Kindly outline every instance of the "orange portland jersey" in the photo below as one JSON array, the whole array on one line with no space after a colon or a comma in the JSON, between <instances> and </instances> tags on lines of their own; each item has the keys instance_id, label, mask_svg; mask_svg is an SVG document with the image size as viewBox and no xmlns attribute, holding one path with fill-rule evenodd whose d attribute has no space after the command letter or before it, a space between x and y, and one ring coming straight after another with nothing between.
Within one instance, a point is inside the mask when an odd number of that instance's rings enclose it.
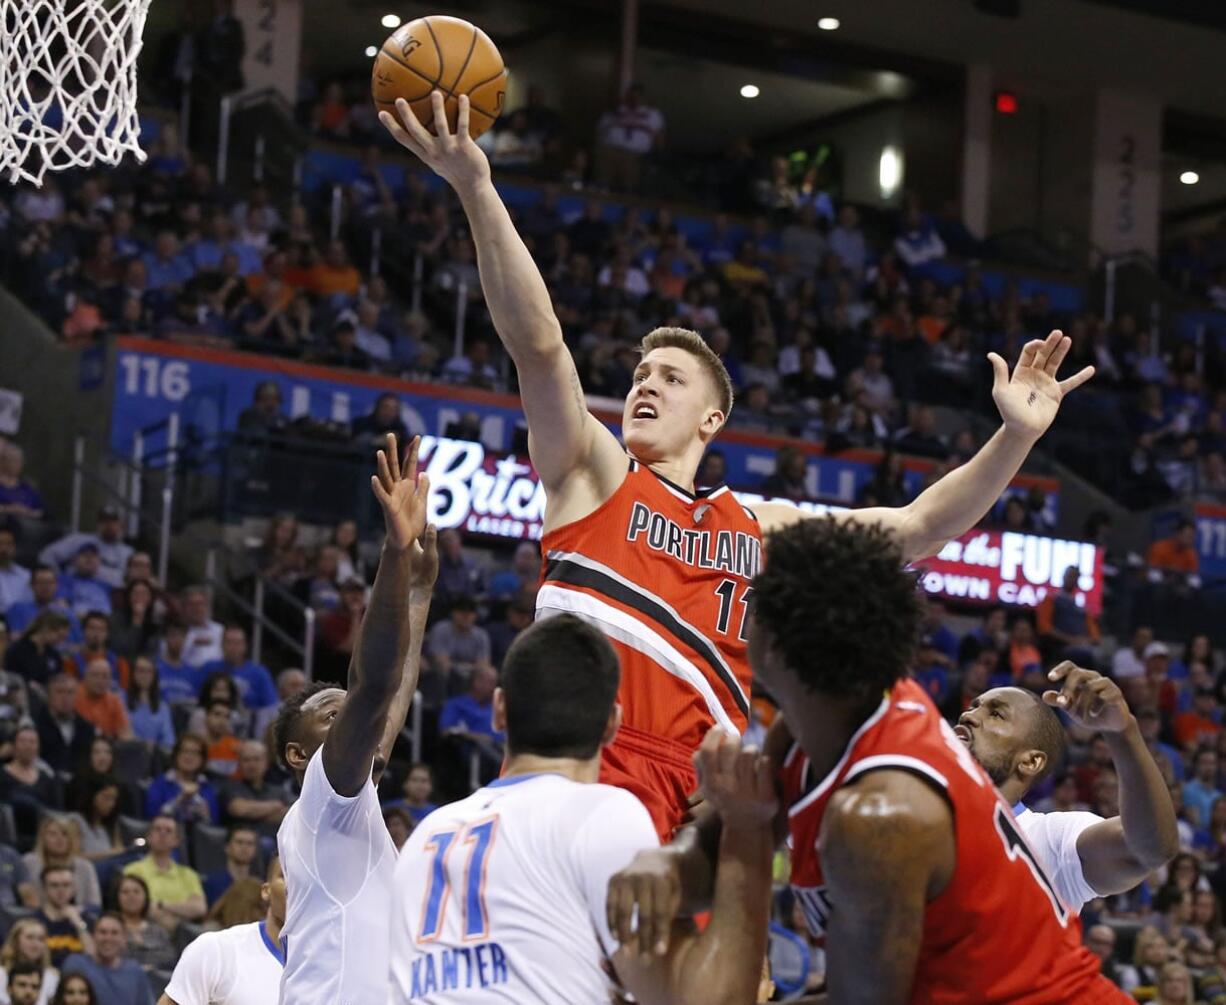
<instances>
[{"instance_id":1,"label":"orange portland jersey","mask_svg":"<svg viewBox=\"0 0 1226 1005\"><path fill-rule=\"evenodd\" d=\"M947 888L926 906L922 942L910 1000L937 1005L960 1005L1127 1002L1131 999L1100 975L1099 960L1081 945L1081 922L1060 900L1014 821L1013 811L919 686L912 680L901 680L854 735L841 759L824 779L812 779L809 760L796 745L785 759L781 781L789 822L793 888L814 934L822 938L833 906L827 894L817 845L825 808L836 789L875 769L906 770L924 779L945 796L953 809L957 862Z\"/></svg>"},{"instance_id":2,"label":"orange portland jersey","mask_svg":"<svg viewBox=\"0 0 1226 1005\"><path fill-rule=\"evenodd\" d=\"M761 532L756 518L723 486L691 494L630 459L628 474L613 496L588 516L543 535L542 545L545 561L537 603L537 617L569 612L600 628L615 646L621 661L620 701L626 726L694 750L713 723L740 734L748 723L750 678L744 634L751 580L762 564Z\"/></svg>"}]
</instances>

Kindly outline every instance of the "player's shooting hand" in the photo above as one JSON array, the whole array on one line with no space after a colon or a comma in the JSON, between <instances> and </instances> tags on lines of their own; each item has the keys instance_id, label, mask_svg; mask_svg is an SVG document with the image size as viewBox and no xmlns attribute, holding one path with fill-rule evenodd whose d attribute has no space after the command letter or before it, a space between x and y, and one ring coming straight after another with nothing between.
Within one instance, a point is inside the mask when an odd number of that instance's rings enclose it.
<instances>
[{"instance_id":1,"label":"player's shooting hand","mask_svg":"<svg viewBox=\"0 0 1226 1005\"><path fill-rule=\"evenodd\" d=\"M397 550L407 549L425 533L428 507L429 477L418 473L417 466L420 437L413 437L402 468L395 435L388 433L385 448L377 452L377 474L371 476L372 489L384 512L387 545Z\"/></svg>"},{"instance_id":2,"label":"player's shooting hand","mask_svg":"<svg viewBox=\"0 0 1226 1005\"><path fill-rule=\"evenodd\" d=\"M428 596L434 587L439 571L439 557L437 547L437 527L433 524L429 524L421 538L414 542L412 552L412 569L410 583L410 589Z\"/></svg>"},{"instance_id":3,"label":"player's shooting hand","mask_svg":"<svg viewBox=\"0 0 1226 1005\"><path fill-rule=\"evenodd\" d=\"M778 802L770 760L755 747L742 745L741 738L716 727L710 729L693 757L703 798L719 813L725 827L756 827L771 821L776 814Z\"/></svg>"},{"instance_id":4,"label":"player's shooting hand","mask_svg":"<svg viewBox=\"0 0 1226 1005\"><path fill-rule=\"evenodd\" d=\"M1047 690L1042 694L1043 701L1048 705L1066 712L1080 725L1103 732L1123 732L1133 720L1122 691L1115 682L1096 672L1078 667L1070 661L1064 661L1048 673L1048 680L1060 684L1060 690Z\"/></svg>"},{"instance_id":5,"label":"player's shooting hand","mask_svg":"<svg viewBox=\"0 0 1226 1005\"><path fill-rule=\"evenodd\" d=\"M469 129L470 106L467 95L458 96L457 128L453 134L446 118L443 94L435 89L430 96L433 112L432 126L434 134L419 122L409 103L402 98L396 100L396 114L380 110L379 119L398 142L417 156L458 191L471 188L490 178L489 160L471 137Z\"/></svg>"},{"instance_id":6,"label":"player's shooting hand","mask_svg":"<svg viewBox=\"0 0 1226 1005\"><path fill-rule=\"evenodd\" d=\"M606 904L609 931L621 944L623 950L633 954L666 954L673 922L681 906L681 882L680 863L676 854L664 848L651 848L638 853L629 865L610 878Z\"/></svg>"},{"instance_id":7,"label":"player's shooting hand","mask_svg":"<svg viewBox=\"0 0 1226 1005\"><path fill-rule=\"evenodd\" d=\"M1054 419L1064 396L1083 384L1093 376L1094 368L1089 366L1061 381L1057 380L1057 373L1071 347L1071 339L1055 329L1045 340L1036 339L1026 343L1011 377L1004 358L993 352L987 355L994 372L992 395L1007 429L1037 440L1047 429Z\"/></svg>"}]
</instances>

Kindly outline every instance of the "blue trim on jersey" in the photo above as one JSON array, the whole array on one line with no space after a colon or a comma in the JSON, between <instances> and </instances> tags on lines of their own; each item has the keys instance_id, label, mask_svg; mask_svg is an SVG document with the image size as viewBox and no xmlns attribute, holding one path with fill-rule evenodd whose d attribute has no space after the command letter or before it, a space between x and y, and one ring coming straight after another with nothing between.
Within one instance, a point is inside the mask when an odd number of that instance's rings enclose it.
<instances>
[{"instance_id":1,"label":"blue trim on jersey","mask_svg":"<svg viewBox=\"0 0 1226 1005\"><path fill-rule=\"evenodd\" d=\"M1026 806L1023 802L1019 801L1012 808L1014 817L1017 817L1027 810Z\"/></svg>"},{"instance_id":2,"label":"blue trim on jersey","mask_svg":"<svg viewBox=\"0 0 1226 1005\"><path fill-rule=\"evenodd\" d=\"M527 774L498 778L488 783L487 788L504 787L533 779L547 775L557 775L560 773L552 772L536 772Z\"/></svg>"},{"instance_id":3,"label":"blue trim on jersey","mask_svg":"<svg viewBox=\"0 0 1226 1005\"><path fill-rule=\"evenodd\" d=\"M286 950L285 939L280 944L276 943L270 938L266 929L266 921L259 922L259 931L263 942L268 950L283 968L286 963Z\"/></svg>"}]
</instances>

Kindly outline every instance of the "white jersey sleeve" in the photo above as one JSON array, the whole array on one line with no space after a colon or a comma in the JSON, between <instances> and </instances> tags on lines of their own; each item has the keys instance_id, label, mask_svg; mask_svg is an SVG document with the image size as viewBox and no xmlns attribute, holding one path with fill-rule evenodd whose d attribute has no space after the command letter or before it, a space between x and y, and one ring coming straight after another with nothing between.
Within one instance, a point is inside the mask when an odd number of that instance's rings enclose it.
<instances>
[{"instance_id":1,"label":"white jersey sleeve","mask_svg":"<svg viewBox=\"0 0 1226 1005\"><path fill-rule=\"evenodd\" d=\"M1085 903L1099 896L1086 879L1077 846L1081 832L1105 819L1091 812L1077 811L1042 813L1027 810L1017 816L1016 821L1061 898L1068 906L1079 912Z\"/></svg>"},{"instance_id":2,"label":"white jersey sleeve","mask_svg":"<svg viewBox=\"0 0 1226 1005\"><path fill-rule=\"evenodd\" d=\"M177 1005L215 1005L224 1001L231 991L236 978L235 961L233 954L223 951L219 938L207 933L192 941L184 950L164 993Z\"/></svg>"},{"instance_id":3,"label":"white jersey sleeve","mask_svg":"<svg viewBox=\"0 0 1226 1005\"><path fill-rule=\"evenodd\" d=\"M640 801L626 790L602 785L592 787L593 793L599 791L598 801L590 805L583 821L575 831L572 848L574 873L580 878L591 919L605 952L610 956L618 949L618 942L608 927L606 906L609 881L615 873L627 866L639 851L660 845L650 814Z\"/></svg>"}]
</instances>

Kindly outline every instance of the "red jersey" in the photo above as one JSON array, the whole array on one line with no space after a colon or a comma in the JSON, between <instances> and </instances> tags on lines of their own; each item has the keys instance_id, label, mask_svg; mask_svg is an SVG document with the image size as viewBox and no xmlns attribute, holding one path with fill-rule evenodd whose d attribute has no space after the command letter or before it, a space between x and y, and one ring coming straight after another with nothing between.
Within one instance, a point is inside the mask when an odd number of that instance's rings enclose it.
<instances>
[{"instance_id":1,"label":"red jersey","mask_svg":"<svg viewBox=\"0 0 1226 1005\"><path fill-rule=\"evenodd\" d=\"M812 779L808 760L797 745L790 750L782 769L783 796L788 806L793 888L814 934L823 937L832 907L824 882L818 842L825 807L836 790L870 770L901 769L922 777L947 798L953 811L957 860L948 887L926 906L922 943L910 1000L937 1005L962 1005L1118 1002L1131 1000L1101 976L1098 959L1082 946L1078 916L1063 905L1014 821L1013 811L919 685L910 679L899 681L854 735L841 759L824 779Z\"/></svg>"},{"instance_id":2,"label":"red jersey","mask_svg":"<svg viewBox=\"0 0 1226 1005\"><path fill-rule=\"evenodd\" d=\"M757 520L725 486L689 493L631 459L627 476L614 494L590 515L543 535L541 543L545 561L537 603L538 618L564 612L574 614L601 629L615 646L621 661L620 700L625 727L668 740L692 753L713 723L740 734L748 723L751 674L746 653L745 624L751 581L762 563L761 533Z\"/></svg>"}]
</instances>

